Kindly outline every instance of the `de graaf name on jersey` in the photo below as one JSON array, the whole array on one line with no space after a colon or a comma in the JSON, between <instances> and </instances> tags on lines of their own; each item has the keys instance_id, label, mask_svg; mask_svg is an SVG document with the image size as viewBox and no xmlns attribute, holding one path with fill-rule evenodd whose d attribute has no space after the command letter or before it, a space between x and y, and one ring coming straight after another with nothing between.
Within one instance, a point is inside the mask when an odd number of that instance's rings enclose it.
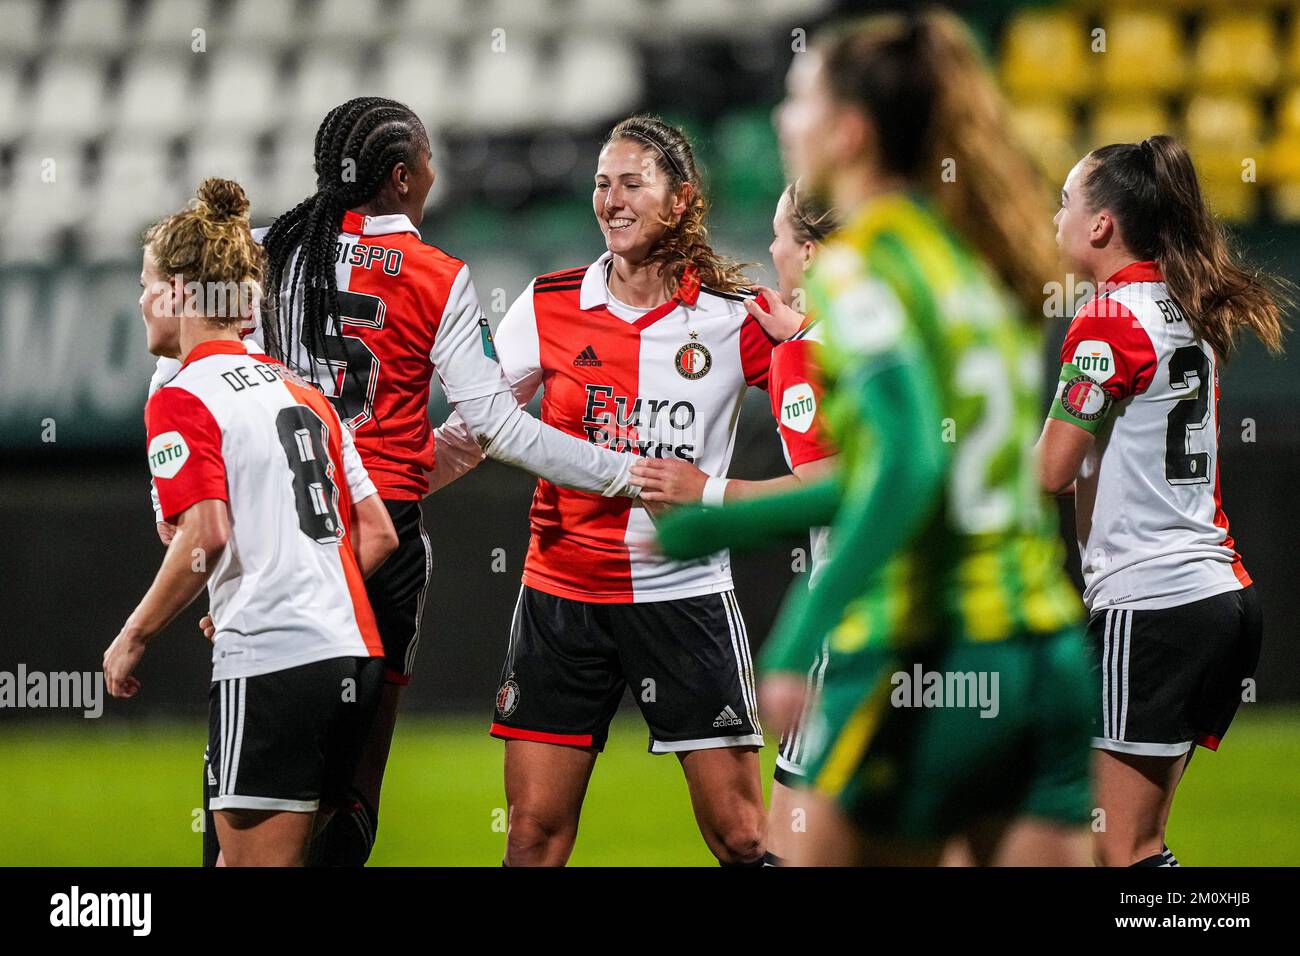
<instances>
[{"instance_id":1,"label":"de graaf name on jersey","mask_svg":"<svg viewBox=\"0 0 1300 956\"><path fill-rule=\"evenodd\" d=\"M240 367L222 373L221 377L234 392L240 392L250 387L256 387L265 382L269 383L279 381L285 378L286 369L282 366L265 363L257 363L251 367L263 381L260 382L254 378L247 367Z\"/></svg>"},{"instance_id":2,"label":"de graaf name on jersey","mask_svg":"<svg viewBox=\"0 0 1300 956\"><path fill-rule=\"evenodd\" d=\"M586 402L582 423L589 442L622 452L634 452L642 457L657 458L674 457L690 462L695 461L693 436L696 411L692 402L637 398L630 403L626 396L615 394L611 386L585 384ZM641 438L637 433L643 429L651 435L669 430L675 437L665 441L654 438ZM643 411L648 417L648 421L642 422Z\"/></svg>"},{"instance_id":3,"label":"de graaf name on jersey","mask_svg":"<svg viewBox=\"0 0 1300 956\"><path fill-rule=\"evenodd\" d=\"M395 276L400 274L404 255L400 250L339 239L336 243L336 264L346 264L370 269L380 265L386 275Z\"/></svg>"}]
</instances>

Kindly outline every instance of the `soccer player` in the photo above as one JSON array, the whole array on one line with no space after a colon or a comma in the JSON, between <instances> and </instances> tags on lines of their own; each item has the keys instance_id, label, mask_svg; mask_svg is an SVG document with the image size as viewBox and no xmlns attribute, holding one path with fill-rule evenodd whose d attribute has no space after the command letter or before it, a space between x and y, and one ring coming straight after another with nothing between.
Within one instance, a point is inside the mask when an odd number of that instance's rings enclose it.
<instances>
[{"instance_id":1,"label":"soccer player","mask_svg":"<svg viewBox=\"0 0 1300 956\"><path fill-rule=\"evenodd\" d=\"M1242 329L1251 331L1274 353L1282 349L1278 282L1236 261L1203 199L1191 159L1178 141L1159 134L1141 142L1109 145L1086 155L1070 172L1061 193L1056 237L1069 268L1095 285L1098 293L1074 316L1062 349L1060 383L1040 440L1041 481L1049 492L1073 491L1090 633L1099 661L1093 741L1099 804L1107 823L1097 834L1096 857L1102 865L1177 866L1164 835L1174 793L1197 745L1217 750L1257 665L1263 631L1259 602L1220 507L1218 436L1218 365L1232 355Z\"/></svg>"},{"instance_id":2,"label":"soccer player","mask_svg":"<svg viewBox=\"0 0 1300 956\"><path fill-rule=\"evenodd\" d=\"M765 311L754 299L746 300L746 309L779 345L773 349L768 389L786 463L797 480L812 481L825 476L834 468L834 449L818 411L824 395L817 355L821 341L821 325L790 306L802 300L804 276L814 261L819 246L837 228L834 213L796 183L789 184L780 197L773 221L773 240L769 249L778 280L778 290L754 286L772 311ZM767 861L778 866L788 855L787 843L798 808L793 788L802 775L800 757L806 741L803 720L786 730L780 742L768 813ZM646 459L633 466L632 475L642 488L642 499L676 505L699 502L709 475L682 459ZM728 480L722 498L730 502L752 494L770 493L790 487L789 478L777 478L758 481ZM811 530L809 578L814 581L827 554L827 528ZM827 659L824 648L807 670L807 687L811 701L822 678Z\"/></svg>"},{"instance_id":3,"label":"soccer player","mask_svg":"<svg viewBox=\"0 0 1300 956\"><path fill-rule=\"evenodd\" d=\"M825 641L830 660L806 735L806 831L790 841L792 864L936 863L948 838L970 834L983 862L1058 864L1086 862L1088 818L1088 665L1077 598L1061 568L1061 546L1037 485L1034 467L1039 337L1031 317L1042 312L1041 285L1055 264L1050 235L1033 218L1043 214L1030 162L1015 146L1003 103L964 26L949 13L878 16L835 29L794 60L779 117L781 144L791 172L838 209L846 224L823 246L808 282L808 310L825 325L826 416L839 450L837 476L791 492L709 508L683 508L660 522L664 550L682 557L732 543L750 546L801 525L831 523L831 558L811 589L794 589L763 652L765 718L782 730L798 717L806 701L806 670Z\"/></svg>"},{"instance_id":4,"label":"soccer player","mask_svg":"<svg viewBox=\"0 0 1300 956\"><path fill-rule=\"evenodd\" d=\"M141 302L150 352L180 359L181 370L151 397L146 408L149 461L164 519L176 529L156 579L103 657L107 688L114 697L133 698L142 686L134 673L148 643L208 585L214 631L209 727L209 799L226 865L302 865L318 812L344 798L375 712L382 675L382 647L362 579L397 546L396 533L347 431L328 402L278 363L243 344L238 329L257 307L264 257L250 234L245 193L235 182L211 178L200 186L196 203L152 226L146 237Z\"/></svg>"},{"instance_id":5,"label":"soccer player","mask_svg":"<svg viewBox=\"0 0 1300 956\"><path fill-rule=\"evenodd\" d=\"M505 740L505 779L509 816L506 865L562 865L571 853L587 783L625 688L630 687L650 728L649 752L677 755L685 773L698 825L710 850L725 865L762 865L764 816L757 750L761 745L748 643L725 552L690 561L668 560L654 550L652 520L645 507L560 487L542 476L530 512L532 534L490 733ZM737 264L715 253L707 239L706 202L691 146L681 131L653 117L635 116L615 125L598 154L592 208L608 249L594 263L537 277L511 306L495 335L502 365L522 404L543 387L542 419L583 441L652 459L681 458L716 476L725 476L733 448L735 423L748 386L766 387L773 343L743 305L746 280ZM713 478L703 493L709 501L722 494L726 479Z\"/></svg>"},{"instance_id":6,"label":"soccer player","mask_svg":"<svg viewBox=\"0 0 1300 956\"><path fill-rule=\"evenodd\" d=\"M571 437L534 419L516 403L498 362L490 329L465 263L422 241L418 230L434 175L427 133L419 119L405 106L384 98L364 97L345 102L325 116L316 138L317 191L275 221L263 238L268 260L268 301L262 329L267 350L325 392L349 430L399 533L399 548L367 583L386 654L385 684L372 739L367 744L350 813L337 816L318 849L320 862L347 865L364 864L374 843L381 786L402 688L410 681L418 643L423 599L431 572L432 552L419 509L435 465L435 439L427 416L431 377L436 373L476 458L482 453L603 498L637 493L628 476L631 458ZM456 458L457 443L438 442L441 457Z\"/></svg>"}]
</instances>

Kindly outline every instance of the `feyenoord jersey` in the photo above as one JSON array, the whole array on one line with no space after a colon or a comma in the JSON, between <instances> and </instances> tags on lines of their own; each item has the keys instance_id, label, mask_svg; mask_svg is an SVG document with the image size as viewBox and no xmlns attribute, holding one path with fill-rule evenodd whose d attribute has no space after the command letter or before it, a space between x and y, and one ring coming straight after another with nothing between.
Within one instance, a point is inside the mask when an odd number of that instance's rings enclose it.
<instances>
[{"instance_id":1,"label":"feyenoord jersey","mask_svg":"<svg viewBox=\"0 0 1300 956\"><path fill-rule=\"evenodd\" d=\"M1098 295L1079 310L1068 331L1060 358L1102 385L1116 405L1082 464L1076 484L1076 524L1085 585L1084 600L1090 611L1108 608L1145 609L1177 606L1251 584L1234 545L1220 501L1218 466L1217 363L1211 346L1197 339L1180 306L1171 298L1155 262L1135 262L1104 282Z\"/></svg>"},{"instance_id":2,"label":"feyenoord jersey","mask_svg":"<svg viewBox=\"0 0 1300 956\"><path fill-rule=\"evenodd\" d=\"M382 656L381 642L348 534L352 503L376 493L350 437L328 401L314 389L295 380L281 364L237 341L211 341L195 346L177 374L151 397L145 409L150 467L165 520L172 522L190 506L207 499L225 500L231 513L231 536L209 578L210 611L216 630L213 646L213 680L255 676L330 658Z\"/></svg>"},{"instance_id":3,"label":"feyenoord jersey","mask_svg":"<svg viewBox=\"0 0 1300 956\"><path fill-rule=\"evenodd\" d=\"M591 265L538 277L516 300L496 331L496 343L503 369L522 403L542 388L541 420L567 433L612 449L649 457L682 459L715 476L726 476L732 455L736 424L747 387L767 388L772 342L746 312L741 297L701 288L692 303L684 293L645 313L621 307L608 293L608 252ZM724 591L732 587L728 552L686 562L664 558L653 546L653 525L647 512L632 501L566 489L539 478L530 514L531 539L523 576L524 584L547 593L586 602L617 603L668 600Z\"/></svg>"},{"instance_id":4,"label":"feyenoord jersey","mask_svg":"<svg viewBox=\"0 0 1300 956\"><path fill-rule=\"evenodd\" d=\"M326 356L312 363L302 343L301 296L297 297L293 316L280 315L285 363L315 383L328 396L346 425L353 430L358 450L378 490L385 499L416 500L428 492L426 473L434 463L434 438L428 415L431 376L437 371L449 403L467 400L507 390L493 350L490 330L465 263L424 242L406 215L364 216L348 210L337 242L336 277L341 318L328 337ZM287 268L280 302L287 303L293 265Z\"/></svg>"},{"instance_id":5,"label":"feyenoord jersey","mask_svg":"<svg viewBox=\"0 0 1300 956\"><path fill-rule=\"evenodd\" d=\"M835 447L826 434L824 421L817 413L825 393L816 353L822 344L821 324L815 320L809 322L788 340L776 346L772 352L769 387L772 409L786 462L792 471L799 466L835 455ZM814 574L827 557L828 528L820 527L810 530L811 570Z\"/></svg>"}]
</instances>

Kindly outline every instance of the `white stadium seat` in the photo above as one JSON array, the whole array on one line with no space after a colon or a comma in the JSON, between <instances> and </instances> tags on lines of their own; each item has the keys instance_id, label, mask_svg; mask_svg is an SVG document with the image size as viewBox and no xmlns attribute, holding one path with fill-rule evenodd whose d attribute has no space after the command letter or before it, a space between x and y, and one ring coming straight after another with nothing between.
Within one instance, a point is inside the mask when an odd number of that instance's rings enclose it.
<instances>
[{"instance_id":1,"label":"white stadium seat","mask_svg":"<svg viewBox=\"0 0 1300 956\"><path fill-rule=\"evenodd\" d=\"M237 0L234 9L229 13L224 30L216 31L209 30L209 50L255 47L266 48L281 48L289 45L299 31L295 0Z\"/></svg>"},{"instance_id":2,"label":"white stadium seat","mask_svg":"<svg viewBox=\"0 0 1300 956\"><path fill-rule=\"evenodd\" d=\"M413 41L385 45L380 52L382 59L371 87L367 91L405 103L420 117L427 127L438 128L464 113L461 98L464 85L453 71L446 47L436 43Z\"/></svg>"},{"instance_id":3,"label":"white stadium seat","mask_svg":"<svg viewBox=\"0 0 1300 956\"><path fill-rule=\"evenodd\" d=\"M0 64L0 144L10 142L27 130L33 117L30 110L26 108L22 98L24 93L21 78L21 74L17 64L9 61Z\"/></svg>"},{"instance_id":4,"label":"white stadium seat","mask_svg":"<svg viewBox=\"0 0 1300 956\"><path fill-rule=\"evenodd\" d=\"M61 50L89 50L107 53L115 51L123 46L128 36L126 28L126 0L63 0L57 25L53 32L56 45Z\"/></svg>"},{"instance_id":5,"label":"white stadium seat","mask_svg":"<svg viewBox=\"0 0 1300 956\"><path fill-rule=\"evenodd\" d=\"M533 125L546 116L552 103L553 71L543 65L535 42L515 40L507 45L506 52L494 52L487 44L470 47L470 60L466 70L465 114L457 118L458 125L490 131L515 130Z\"/></svg>"},{"instance_id":6,"label":"white stadium seat","mask_svg":"<svg viewBox=\"0 0 1300 956\"><path fill-rule=\"evenodd\" d=\"M568 27L577 30L596 28L621 28L629 30L651 29L659 27L655 32L662 32L671 25L663 21L660 8L648 6L638 0L572 0L565 20Z\"/></svg>"},{"instance_id":7,"label":"white stadium seat","mask_svg":"<svg viewBox=\"0 0 1300 956\"><path fill-rule=\"evenodd\" d=\"M89 198L85 183L85 148L81 139L56 136L38 136L26 140L16 152L12 166L11 201L4 217L0 217L0 244L6 261L36 262L49 258L54 251L54 243L60 231L77 222L85 213Z\"/></svg>"},{"instance_id":8,"label":"white stadium seat","mask_svg":"<svg viewBox=\"0 0 1300 956\"><path fill-rule=\"evenodd\" d=\"M303 128L288 129L276 138L273 159L259 207L251 209L254 221L266 221L285 212L313 193L316 188L316 175L314 167L314 131Z\"/></svg>"},{"instance_id":9,"label":"white stadium seat","mask_svg":"<svg viewBox=\"0 0 1300 956\"><path fill-rule=\"evenodd\" d=\"M279 77L278 56L241 49L208 54L205 83L201 94L197 97L198 113L203 122L215 128L223 128L233 133L252 134L266 131L278 118L282 93L277 87Z\"/></svg>"},{"instance_id":10,"label":"white stadium seat","mask_svg":"<svg viewBox=\"0 0 1300 956\"><path fill-rule=\"evenodd\" d=\"M408 38L427 37L445 41L468 34L472 28L474 4L469 0L440 0L433 2L426 0L399 0L390 20L388 33L392 36Z\"/></svg>"},{"instance_id":11,"label":"white stadium seat","mask_svg":"<svg viewBox=\"0 0 1300 956\"><path fill-rule=\"evenodd\" d=\"M129 259L138 253L142 230L163 216L180 208L192 196L193 186L183 186L174 173L168 147L165 141L123 134L105 143L101 151L99 180L96 185L96 199L90 206L86 223L84 249L88 258L97 261Z\"/></svg>"},{"instance_id":12,"label":"white stadium seat","mask_svg":"<svg viewBox=\"0 0 1300 956\"><path fill-rule=\"evenodd\" d=\"M352 43L368 41L385 33L389 26L383 15L384 9L380 0L317 0L306 16L306 33L311 40L345 40Z\"/></svg>"},{"instance_id":13,"label":"white stadium seat","mask_svg":"<svg viewBox=\"0 0 1300 956\"><path fill-rule=\"evenodd\" d=\"M178 136L186 133L194 122L191 75L192 57L186 53L165 56L155 53L148 56L137 56L127 64L116 102L116 118L113 124L114 131L128 131L149 134Z\"/></svg>"},{"instance_id":14,"label":"white stadium seat","mask_svg":"<svg viewBox=\"0 0 1300 956\"><path fill-rule=\"evenodd\" d=\"M324 52L318 51L307 54L298 64L283 101L286 105L287 114L280 119L283 126L307 129L313 135L326 114L336 106L362 93L360 79L360 62L356 53L344 50Z\"/></svg>"},{"instance_id":15,"label":"white stadium seat","mask_svg":"<svg viewBox=\"0 0 1300 956\"><path fill-rule=\"evenodd\" d=\"M551 113L556 123L578 126L625 115L634 108L641 95L641 68L634 44L594 35L569 37L562 44L557 59L559 73Z\"/></svg>"},{"instance_id":16,"label":"white stadium seat","mask_svg":"<svg viewBox=\"0 0 1300 956\"><path fill-rule=\"evenodd\" d=\"M63 53L43 61L30 108L35 121L43 132L71 137L89 137L103 130L106 119L102 108L103 104L106 71L103 63L96 58Z\"/></svg>"},{"instance_id":17,"label":"white stadium seat","mask_svg":"<svg viewBox=\"0 0 1300 956\"><path fill-rule=\"evenodd\" d=\"M196 133L189 141L188 155L181 181L187 196L192 195L201 181L214 176L236 180L244 188L254 209L260 208L266 203L268 171L258 153L256 139L228 126L214 126Z\"/></svg>"},{"instance_id":18,"label":"white stadium seat","mask_svg":"<svg viewBox=\"0 0 1300 956\"><path fill-rule=\"evenodd\" d=\"M176 53L193 51L194 29L205 30L206 39L210 39L216 23L214 9L208 0L151 0L138 27L133 27L133 39L139 44L155 48L162 48Z\"/></svg>"},{"instance_id":19,"label":"white stadium seat","mask_svg":"<svg viewBox=\"0 0 1300 956\"><path fill-rule=\"evenodd\" d=\"M42 42L41 17L42 5L31 0L0 0L0 23L5 27L0 32L0 52L30 54L39 49Z\"/></svg>"}]
</instances>

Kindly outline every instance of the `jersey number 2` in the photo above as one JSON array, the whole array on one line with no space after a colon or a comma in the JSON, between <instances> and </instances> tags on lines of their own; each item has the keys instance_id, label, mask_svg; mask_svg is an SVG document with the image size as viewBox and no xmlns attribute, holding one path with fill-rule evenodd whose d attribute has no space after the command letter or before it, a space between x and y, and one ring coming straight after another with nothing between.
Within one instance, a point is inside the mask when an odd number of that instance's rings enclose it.
<instances>
[{"instance_id":1,"label":"jersey number 2","mask_svg":"<svg viewBox=\"0 0 1300 956\"><path fill-rule=\"evenodd\" d=\"M1191 377L1196 376L1195 393L1177 401L1167 416L1165 471L1167 482L1173 485L1201 483L1209 483L1211 476L1211 455L1208 451L1189 452L1192 433L1206 429L1209 423L1209 405L1212 383L1209 359L1199 346L1191 345L1178 348L1172 354L1169 364L1170 385L1175 390L1186 390L1192 387Z\"/></svg>"},{"instance_id":2,"label":"jersey number 2","mask_svg":"<svg viewBox=\"0 0 1300 956\"><path fill-rule=\"evenodd\" d=\"M340 538L342 527L337 508L338 488L332 477L333 468L322 437L328 434L327 425L309 408L298 404L282 408L276 418L277 433L293 477L293 488L299 525L304 534L322 544L336 543Z\"/></svg>"}]
</instances>

